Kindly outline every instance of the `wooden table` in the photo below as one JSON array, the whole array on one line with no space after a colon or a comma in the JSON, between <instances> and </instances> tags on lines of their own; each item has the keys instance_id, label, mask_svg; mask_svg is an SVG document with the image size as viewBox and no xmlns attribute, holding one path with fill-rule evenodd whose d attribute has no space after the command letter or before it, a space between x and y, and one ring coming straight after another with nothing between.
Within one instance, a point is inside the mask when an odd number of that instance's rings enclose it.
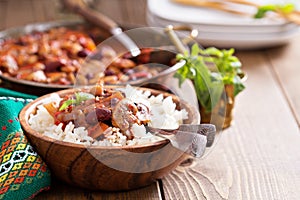
<instances>
[{"instance_id":1,"label":"wooden table","mask_svg":"<svg viewBox=\"0 0 300 200\"><path fill-rule=\"evenodd\" d=\"M300 35L292 40L288 45L267 50L239 51L235 54L239 57L248 76L246 83L246 90L237 97L234 114L234 122L232 126L222 132L216 145L207 157L194 162L188 166L181 166L170 174L148 187L127 192L112 193L102 192L94 192L70 187L57 181L54 182L50 191L39 194L35 199L209 199L213 200L224 199L264 199L279 199L296 200L300 199L300 135L299 131L300 119L300 68L299 64L300 50ZM0 28L4 28L36 21L44 21L55 18L49 6L53 5L46 0L26 0L22 1L12 0L0 0ZM137 19L139 24L145 23L144 15L145 2L136 0L119 1L115 0L108 3L102 0L95 3L118 21L129 19L130 23ZM22 18L21 12L29 13L26 9L30 8L30 4L35 6L30 18ZM7 11L14 8L20 10L16 16ZM135 12L129 12L132 1L136 3ZM108 10L113 8L114 12ZM121 6L125 6L123 10Z\"/></svg>"}]
</instances>

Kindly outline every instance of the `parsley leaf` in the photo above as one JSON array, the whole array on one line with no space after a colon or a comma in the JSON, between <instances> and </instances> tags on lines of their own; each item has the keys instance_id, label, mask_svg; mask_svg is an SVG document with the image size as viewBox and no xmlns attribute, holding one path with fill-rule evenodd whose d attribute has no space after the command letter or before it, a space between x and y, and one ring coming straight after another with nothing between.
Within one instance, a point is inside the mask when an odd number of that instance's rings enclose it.
<instances>
[{"instance_id":1,"label":"parsley leaf","mask_svg":"<svg viewBox=\"0 0 300 200\"><path fill-rule=\"evenodd\" d=\"M75 100L74 97L71 97L73 98L65 101L64 102L59 109L59 111L62 111L69 107L71 105L79 105L80 103L89 99L95 98L94 95L90 94L91 93L77 92L79 93L75 93Z\"/></svg>"},{"instance_id":2,"label":"parsley leaf","mask_svg":"<svg viewBox=\"0 0 300 200\"><path fill-rule=\"evenodd\" d=\"M295 9L295 5L291 3L286 3L288 4L280 5L270 4L264 5L259 7L255 15L254 14L254 18L263 18L266 14L266 13L271 11L274 12L278 12L284 14L288 14L294 11Z\"/></svg>"},{"instance_id":3,"label":"parsley leaf","mask_svg":"<svg viewBox=\"0 0 300 200\"><path fill-rule=\"evenodd\" d=\"M186 79L190 79L193 82L198 99L201 105L209 112L216 106L220 99L224 90L224 85L229 84L234 86L234 94L235 96L242 91L245 87L242 82L240 77L243 73L241 69L242 64L237 57L233 56L234 52L234 49L224 50L220 50L216 48L212 47L205 49L200 49L196 42L191 48L191 53L177 54L177 60L185 59L186 63L182 68L178 69L174 76L179 80L180 87Z\"/></svg>"}]
</instances>

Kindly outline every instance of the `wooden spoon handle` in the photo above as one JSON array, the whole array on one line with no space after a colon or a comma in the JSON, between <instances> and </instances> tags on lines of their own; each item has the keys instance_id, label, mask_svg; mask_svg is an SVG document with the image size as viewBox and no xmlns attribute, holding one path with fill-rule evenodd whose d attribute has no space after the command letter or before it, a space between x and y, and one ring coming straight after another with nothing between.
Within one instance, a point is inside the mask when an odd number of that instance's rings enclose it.
<instances>
[{"instance_id":1,"label":"wooden spoon handle","mask_svg":"<svg viewBox=\"0 0 300 200\"><path fill-rule=\"evenodd\" d=\"M106 30L108 30L111 34L113 30L119 27L115 22L106 16L99 12L97 12L91 9L86 7L87 8L82 8L78 9L78 13L82 16L87 20L92 23L100 27L102 27Z\"/></svg>"},{"instance_id":2,"label":"wooden spoon handle","mask_svg":"<svg viewBox=\"0 0 300 200\"><path fill-rule=\"evenodd\" d=\"M113 21L113 20L99 12L89 8L86 5L82 0L62 0L63 4L69 9L74 12L80 15L86 19L88 21L94 24L103 28L108 31L112 34L115 29L119 28L118 24Z\"/></svg>"}]
</instances>

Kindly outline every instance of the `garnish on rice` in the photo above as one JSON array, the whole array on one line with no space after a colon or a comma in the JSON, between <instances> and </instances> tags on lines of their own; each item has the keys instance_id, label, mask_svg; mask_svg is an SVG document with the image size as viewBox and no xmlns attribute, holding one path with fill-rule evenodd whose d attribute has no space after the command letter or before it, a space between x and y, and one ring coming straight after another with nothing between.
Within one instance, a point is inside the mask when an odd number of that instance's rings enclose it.
<instances>
[{"instance_id":1,"label":"garnish on rice","mask_svg":"<svg viewBox=\"0 0 300 200\"><path fill-rule=\"evenodd\" d=\"M151 141L156 138L152 134L147 132L145 126L150 126L158 128L176 129L188 116L185 110L176 110L176 105L173 101L171 96L165 97L161 94L153 96L149 90L138 90L128 85L126 88L105 88L101 84L87 90L82 90L68 94L62 97L57 97L58 100L46 103L38 107L36 114L32 114L29 119L29 123L32 128L50 137L56 138L64 141L95 145L113 145L118 146L138 144Z\"/></svg>"}]
</instances>

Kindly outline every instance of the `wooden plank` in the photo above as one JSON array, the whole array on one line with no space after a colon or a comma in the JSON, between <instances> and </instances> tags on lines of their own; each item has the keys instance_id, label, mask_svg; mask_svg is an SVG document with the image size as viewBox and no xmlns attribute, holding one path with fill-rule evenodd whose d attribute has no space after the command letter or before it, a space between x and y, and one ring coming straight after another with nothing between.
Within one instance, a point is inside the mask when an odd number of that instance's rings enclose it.
<instances>
[{"instance_id":1,"label":"wooden plank","mask_svg":"<svg viewBox=\"0 0 300 200\"><path fill-rule=\"evenodd\" d=\"M97 0L99 1L95 1L91 7L106 15L121 25L127 21L126 12L123 7L124 2L119 0L109 0L111 1L103 0Z\"/></svg>"},{"instance_id":2,"label":"wooden plank","mask_svg":"<svg viewBox=\"0 0 300 200\"><path fill-rule=\"evenodd\" d=\"M126 11L128 21L126 22L133 25L144 26L147 24L146 21L145 15L146 11L146 7L147 1L145 0L126 0L121 2L124 2L123 9L127 10Z\"/></svg>"},{"instance_id":3,"label":"wooden plank","mask_svg":"<svg viewBox=\"0 0 300 200\"><path fill-rule=\"evenodd\" d=\"M15 0L2 0L0 3L0 18L1 16L0 24L0 28L7 28L15 26L25 25L29 23L50 21L57 19L58 4L57 0L25 0L21 1Z\"/></svg>"},{"instance_id":4,"label":"wooden plank","mask_svg":"<svg viewBox=\"0 0 300 200\"><path fill-rule=\"evenodd\" d=\"M122 25L146 25L145 13L146 11L146 0L112 0L108 1L104 0L99 0L94 2L93 7L97 10L108 16L117 22L118 24Z\"/></svg>"},{"instance_id":5,"label":"wooden plank","mask_svg":"<svg viewBox=\"0 0 300 200\"><path fill-rule=\"evenodd\" d=\"M7 4L7 0L3 1L0 1L0 30L5 29L6 27L5 20L6 16Z\"/></svg>"},{"instance_id":6,"label":"wooden plank","mask_svg":"<svg viewBox=\"0 0 300 200\"><path fill-rule=\"evenodd\" d=\"M24 25L28 23L31 23L35 21L33 13L32 14L31 0L25 0L21 1L17 0L11 0L7 1L7 7L5 19L5 25L7 28L10 27L22 25Z\"/></svg>"},{"instance_id":7,"label":"wooden plank","mask_svg":"<svg viewBox=\"0 0 300 200\"><path fill-rule=\"evenodd\" d=\"M292 39L288 45L279 48L275 48L265 52L269 58L271 63L272 63L273 69L282 88L289 102L293 112L295 116L299 126L300 126L300 79L299 81L300 73L300 66L299 61L300 53L299 49L300 35L296 35L298 36Z\"/></svg>"},{"instance_id":8,"label":"wooden plank","mask_svg":"<svg viewBox=\"0 0 300 200\"><path fill-rule=\"evenodd\" d=\"M246 83L246 90L237 97L234 116L234 124L229 128L225 130L221 133L217 143L210 153L205 158L201 159L188 168L180 168L175 171L163 179L163 187L165 199L234 199L300 199L300 195L297 191L300 186L300 147L299 143L300 139L299 129L279 85L274 77L269 63L262 52L258 51L256 52L245 52L238 54L242 61L245 69L249 77Z\"/></svg>"},{"instance_id":9,"label":"wooden plank","mask_svg":"<svg viewBox=\"0 0 300 200\"><path fill-rule=\"evenodd\" d=\"M7 28L14 26L25 25L29 23L40 22L44 22L62 19L63 17L72 19L76 17L71 18L69 13L61 13L61 5L59 0L25 0L21 1L15 0L2 0L0 3L0 17L4 20L0 20L0 27Z\"/></svg>"},{"instance_id":10,"label":"wooden plank","mask_svg":"<svg viewBox=\"0 0 300 200\"><path fill-rule=\"evenodd\" d=\"M53 180L50 191L45 191L37 195L35 199L46 200L53 200L58 199L62 200L66 199L79 200L88 200L93 199L106 200L125 199L123 200L142 199L160 199L160 192L156 183L153 184L147 187L135 190L124 192L106 192L94 191L90 191L83 189L69 186L57 180Z\"/></svg>"},{"instance_id":11,"label":"wooden plank","mask_svg":"<svg viewBox=\"0 0 300 200\"><path fill-rule=\"evenodd\" d=\"M43 0L43 9L42 9L44 13L45 19L48 21L53 21L57 19L58 15L57 16L58 9L57 4L58 2L54 0Z\"/></svg>"},{"instance_id":12,"label":"wooden plank","mask_svg":"<svg viewBox=\"0 0 300 200\"><path fill-rule=\"evenodd\" d=\"M37 0L31 0L32 13L33 13L35 23L36 22L43 22L48 20L46 16L45 17L44 6L45 1Z\"/></svg>"}]
</instances>

